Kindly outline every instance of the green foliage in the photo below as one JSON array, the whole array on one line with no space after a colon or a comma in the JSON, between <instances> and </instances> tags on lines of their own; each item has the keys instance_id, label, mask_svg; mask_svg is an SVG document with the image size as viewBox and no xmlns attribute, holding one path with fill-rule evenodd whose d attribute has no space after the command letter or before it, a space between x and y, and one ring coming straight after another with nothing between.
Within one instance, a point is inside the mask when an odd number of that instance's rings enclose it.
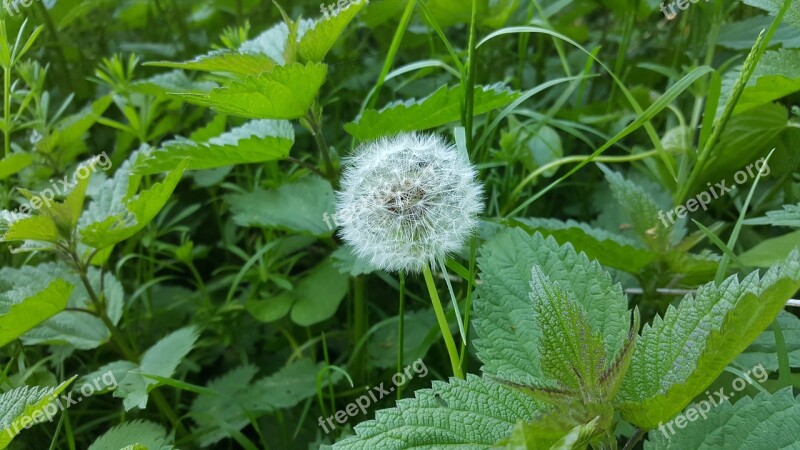
<instances>
[{"instance_id":1,"label":"green foliage","mask_svg":"<svg viewBox=\"0 0 800 450\"><path fill-rule=\"evenodd\" d=\"M6 448L22 429L27 429L33 424L39 423L43 420L48 418L44 410L52 402L64 391L74 379L68 380L55 387L45 388L24 386L7 391L0 395L0 449Z\"/></svg>"},{"instance_id":2,"label":"green foliage","mask_svg":"<svg viewBox=\"0 0 800 450\"><path fill-rule=\"evenodd\" d=\"M169 444L169 440L163 427L150 422L138 420L135 420L115 427L111 429L97 439L89 448L89 450L124 450L125 448L153 450L171 450L176 448Z\"/></svg>"}]
</instances>

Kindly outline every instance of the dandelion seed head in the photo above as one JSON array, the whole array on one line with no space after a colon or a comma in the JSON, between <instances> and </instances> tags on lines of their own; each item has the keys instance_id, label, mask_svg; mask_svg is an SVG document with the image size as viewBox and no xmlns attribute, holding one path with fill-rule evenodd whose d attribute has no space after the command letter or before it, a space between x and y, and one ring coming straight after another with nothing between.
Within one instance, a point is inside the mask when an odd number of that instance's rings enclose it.
<instances>
[{"instance_id":1,"label":"dandelion seed head","mask_svg":"<svg viewBox=\"0 0 800 450\"><path fill-rule=\"evenodd\" d=\"M477 217L483 210L483 189L476 179L477 172L464 155L442 137L424 134L407 133L371 142L362 146L346 161L340 190L337 194L337 216L342 226L339 234L354 250L357 256L384 270L416 272L437 259L460 249L477 225Z\"/></svg>"}]
</instances>

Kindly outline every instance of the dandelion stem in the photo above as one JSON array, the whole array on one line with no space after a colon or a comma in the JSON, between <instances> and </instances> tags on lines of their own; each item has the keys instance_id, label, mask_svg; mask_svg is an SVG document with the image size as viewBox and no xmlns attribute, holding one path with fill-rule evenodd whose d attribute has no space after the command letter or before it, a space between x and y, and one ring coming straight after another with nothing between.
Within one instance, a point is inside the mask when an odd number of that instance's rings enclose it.
<instances>
[{"instance_id":1,"label":"dandelion stem","mask_svg":"<svg viewBox=\"0 0 800 450\"><path fill-rule=\"evenodd\" d=\"M397 373L401 373L403 368L404 344L404 325L405 281L405 275L403 271L399 271L399 304L398 327ZM399 401L402 397L403 384L397 386L397 398Z\"/></svg>"},{"instance_id":2,"label":"dandelion stem","mask_svg":"<svg viewBox=\"0 0 800 450\"><path fill-rule=\"evenodd\" d=\"M458 378L464 379L460 366L458 352L452 335L440 300L436 288L430 267L427 264L423 266L423 273L438 323L445 342L453 371L454 376Z\"/></svg>"},{"instance_id":3,"label":"dandelion stem","mask_svg":"<svg viewBox=\"0 0 800 450\"><path fill-rule=\"evenodd\" d=\"M460 336L463 344L466 344L466 336L465 329L462 318L452 286L444 261L444 259L440 256L438 259L438 263L443 274L450 296L452 304L456 313L457 323L458 323Z\"/></svg>"}]
</instances>

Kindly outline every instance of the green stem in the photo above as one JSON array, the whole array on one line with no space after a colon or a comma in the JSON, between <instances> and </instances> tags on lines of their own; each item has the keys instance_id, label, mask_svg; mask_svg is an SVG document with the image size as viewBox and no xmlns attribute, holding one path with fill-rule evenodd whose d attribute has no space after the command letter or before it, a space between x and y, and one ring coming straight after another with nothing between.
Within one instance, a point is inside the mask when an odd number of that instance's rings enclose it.
<instances>
[{"instance_id":1,"label":"green stem","mask_svg":"<svg viewBox=\"0 0 800 450\"><path fill-rule=\"evenodd\" d=\"M467 72L465 83L464 125L466 134L468 154L472 155L474 150L473 148L474 94L475 74L477 66L476 50L477 32L476 28L477 18L477 0L472 0L472 7L470 27Z\"/></svg>"},{"instance_id":2,"label":"green stem","mask_svg":"<svg viewBox=\"0 0 800 450\"><path fill-rule=\"evenodd\" d=\"M324 138L321 127L314 112L310 109L306 116L306 120L308 121L309 127L318 148L321 154L325 167L326 177L332 181L335 176L335 172L330 155L330 150Z\"/></svg>"},{"instance_id":3,"label":"green stem","mask_svg":"<svg viewBox=\"0 0 800 450\"><path fill-rule=\"evenodd\" d=\"M405 294L405 275L403 271L399 271L399 282L400 286L399 293L398 333L397 369L397 373L402 373L403 368L404 344L404 326ZM398 400L402 398L402 392L404 385L397 386L397 398Z\"/></svg>"},{"instance_id":4,"label":"green stem","mask_svg":"<svg viewBox=\"0 0 800 450\"><path fill-rule=\"evenodd\" d=\"M396 30L385 61L378 79L372 90L368 95L367 100L362 108L362 113L365 108L374 108L377 101L379 92L394 62L399 47L412 16L416 0L409 0Z\"/></svg>"},{"instance_id":5,"label":"green stem","mask_svg":"<svg viewBox=\"0 0 800 450\"><path fill-rule=\"evenodd\" d=\"M4 152L2 156L4 158L10 154L11 119L10 112L10 75L11 68L4 68L4 119L5 123L4 134Z\"/></svg>"},{"instance_id":6,"label":"green stem","mask_svg":"<svg viewBox=\"0 0 800 450\"><path fill-rule=\"evenodd\" d=\"M778 383L780 388L791 386L791 370L789 358L785 340L779 323L776 317L772 324L772 327L775 339L776 347L776 351L778 359L779 371Z\"/></svg>"},{"instance_id":7,"label":"green stem","mask_svg":"<svg viewBox=\"0 0 800 450\"><path fill-rule=\"evenodd\" d=\"M353 282L354 286L354 342L358 342L363 339L367 332L367 325L364 278L362 277L356 277ZM365 364L365 357L368 352L362 352L355 362L354 373L359 374L360 379L364 379L366 375Z\"/></svg>"},{"instance_id":8,"label":"green stem","mask_svg":"<svg viewBox=\"0 0 800 450\"><path fill-rule=\"evenodd\" d=\"M435 313L439 327L446 345L454 377L464 379L460 366L458 352L445 314L434 282L430 267L426 263L423 267L423 273Z\"/></svg>"}]
</instances>

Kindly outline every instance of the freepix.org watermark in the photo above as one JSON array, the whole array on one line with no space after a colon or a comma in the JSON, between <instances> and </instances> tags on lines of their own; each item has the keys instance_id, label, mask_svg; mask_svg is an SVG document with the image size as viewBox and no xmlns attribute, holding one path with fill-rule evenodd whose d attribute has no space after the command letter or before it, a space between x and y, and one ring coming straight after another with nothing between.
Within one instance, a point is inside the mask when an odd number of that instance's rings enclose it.
<instances>
[{"instance_id":1,"label":"freepix.org watermark","mask_svg":"<svg viewBox=\"0 0 800 450\"><path fill-rule=\"evenodd\" d=\"M118 384L116 379L112 371L107 371L82 385L80 388L71 390L53 399L46 405L42 408L34 411L29 415L25 415L18 419L12 424L4 423L0 423L0 427L5 430L12 440L20 431L20 429L29 429L34 425L48 421L52 421L60 411L64 411L68 408L97 393L115 389Z\"/></svg>"},{"instance_id":2,"label":"freepix.org watermark","mask_svg":"<svg viewBox=\"0 0 800 450\"><path fill-rule=\"evenodd\" d=\"M20 12L20 5L23 8L27 8L31 6L35 1L42 1L40 0L3 0L3 7L11 17Z\"/></svg>"},{"instance_id":3,"label":"freepix.org watermark","mask_svg":"<svg viewBox=\"0 0 800 450\"><path fill-rule=\"evenodd\" d=\"M712 407L716 408L729 399L735 396L736 393L742 391L746 386L755 383L749 375L753 375L758 383L762 383L767 380L768 374L762 365L760 363L743 374L744 378L738 377L732 381L733 391L725 393L724 387L720 387L717 391L712 394L707 391L705 393L708 399L704 399L688 408L683 412L665 424L659 422L659 429L668 440L676 432L673 427L673 423L677 428L684 429L689 422L694 422L700 417L706 419L708 413Z\"/></svg>"},{"instance_id":4,"label":"freepix.org watermark","mask_svg":"<svg viewBox=\"0 0 800 450\"><path fill-rule=\"evenodd\" d=\"M27 202L12 212L22 214L27 214L44 206L50 207L56 196L62 197L67 195L80 181L89 178L99 168L105 171L112 167L112 163L106 152L102 153L79 165L70 180L69 175L65 175L62 180L50 180L50 187L41 191Z\"/></svg>"},{"instance_id":5,"label":"freepix.org watermark","mask_svg":"<svg viewBox=\"0 0 800 450\"><path fill-rule=\"evenodd\" d=\"M665 227L668 227L676 222L676 218L686 218L687 212L694 212L701 208L705 211L710 202L719 198L736 189L737 185L741 185L749 180L755 178L758 173L762 176L767 176L771 171L767 163L765 158L761 158L755 162L749 165L744 169L737 171L734 176L735 185L728 186L725 179L712 186L710 182L706 183L709 189L698 194L693 198L689 199L684 205L680 205L670 210L665 213L662 209L657 215Z\"/></svg>"},{"instance_id":6,"label":"freepix.org watermark","mask_svg":"<svg viewBox=\"0 0 800 450\"><path fill-rule=\"evenodd\" d=\"M378 386L365 388L368 393L357 398L343 409L326 418L319 416L318 421L319 425L327 435L337 427L333 422L335 417L336 423L345 424L349 417L354 417L359 414L366 414L370 406L378 401L394 392L397 386L401 386L413 378L416 373L418 378L423 378L428 375L428 370L422 359L418 359L411 364L405 367L403 371L397 373L392 376L392 380L393 386L386 389L383 382Z\"/></svg>"}]
</instances>

